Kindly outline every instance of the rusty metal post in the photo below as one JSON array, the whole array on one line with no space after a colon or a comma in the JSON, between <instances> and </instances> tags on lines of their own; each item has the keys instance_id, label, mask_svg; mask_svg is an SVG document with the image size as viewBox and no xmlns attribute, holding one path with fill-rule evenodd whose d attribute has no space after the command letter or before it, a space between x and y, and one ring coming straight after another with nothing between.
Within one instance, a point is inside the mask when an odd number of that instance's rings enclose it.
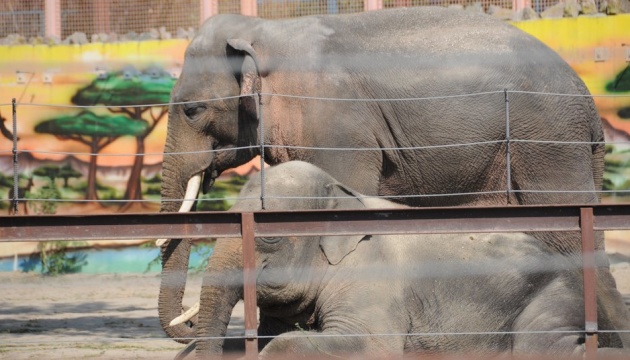
<instances>
[{"instance_id":1,"label":"rusty metal post","mask_svg":"<svg viewBox=\"0 0 630 360\"><path fill-rule=\"evenodd\" d=\"M256 359L258 352L257 329L256 277L255 248L254 235L254 218L253 213L242 213L241 217L242 225L242 237L244 284L244 305L245 327L245 341L246 359Z\"/></svg>"},{"instance_id":2,"label":"rusty metal post","mask_svg":"<svg viewBox=\"0 0 630 360\"><path fill-rule=\"evenodd\" d=\"M586 359L593 359L597 357L598 329L596 291L596 287L594 234L593 208L580 208L580 222L582 246L584 294L585 320L585 337Z\"/></svg>"}]
</instances>

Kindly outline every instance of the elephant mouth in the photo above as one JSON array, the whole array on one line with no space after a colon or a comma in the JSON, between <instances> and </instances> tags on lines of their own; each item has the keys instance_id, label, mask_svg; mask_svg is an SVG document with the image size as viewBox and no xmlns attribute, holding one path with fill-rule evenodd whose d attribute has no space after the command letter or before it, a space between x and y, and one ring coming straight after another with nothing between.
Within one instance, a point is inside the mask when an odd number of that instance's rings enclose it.
<instances>
[{"instance_id":1,"label":"elephant mouth","mask_svg":"<svg viewBox=\"0 0 630 360\"><path fill-rule=\"evenodd\" d=\"M217 171L215 166L215 162L213 161L211 165L203 172L203 178L202 185L201 189L203 194L207 194L211 188L214 184L216 179L218 176L218 171Z\"/></svg>"},{"instance_id":2,"label":"elephant mouth","mask_svg":"<svg viewBox=\"0 0 630 360\"><path fill-rule=\"evenodd\" d=\"M194 209L197 202L197 198L200 188L205 195L213 185L218 174L214 166L214 162L204 171L194 175L188 180L183 200L178 212L179 213L189 212ZM163 238L156 240L156 246L160 247L165 245L169 239Z\"/></svg>"}]
</instances>

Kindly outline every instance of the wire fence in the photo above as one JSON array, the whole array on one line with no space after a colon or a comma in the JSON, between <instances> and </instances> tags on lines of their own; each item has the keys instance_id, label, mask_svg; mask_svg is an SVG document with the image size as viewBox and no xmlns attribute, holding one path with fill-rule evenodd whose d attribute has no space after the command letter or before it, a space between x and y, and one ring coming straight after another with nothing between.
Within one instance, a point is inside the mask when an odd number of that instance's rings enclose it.
<instances>
[{"instance_id":1,"label":"wire fence","mask_svg":"<svg viewBox=\"0 0 630 360\"><path fill-rule=\"evenodd\" d=\"M57 35L64 39L76 33L85 34L86 40L105 41L148 39L167 39L171 37L181 37L196 30L207 15L202 12L205 6L214 6L210 0L97 0L93 1L71 0L57 0L50 2L57 6L50 7L45 0L5 0L0 5L0 39L14 33L28 38L49 36L46 27L46 13L58 13L60 30ZM259 0L252 3L257 9L256 15L265 18L274 19L313 15L354 13L366 11L366 0ZM513 9L513 0L383 0L382 8L425 6L439 6L460 5L464 7L478 7L478 10L487 12L493 6L505 9ZM218 0L214 12L220 14L234 14L243 13L241 0ZM557 4L558 0L535 0L525 4L539 13L551 6Z\"/></svg>"},{"instance_id":2,"label":"wire fence","mask_svg":"<svg viewBox=\"0 0 630 360\"><path fill-rule=\"evenodd\" d=\"M166 229L175 237L220 234L230 237L243 236L243 247L251 248L251 256L244 256L245 269L243 281L234 283L255 292L255 281L246 274L254 269L254 236L269 236L274 233L289 236L319 234L326 235L364 233L382 233L409 234L415 231L423 234L457 232L466 244L486 243L495 250L497 244L479 237L480 241L475 242L465 234L484 232L491 227L494 232L531 230L538 231L582 231L584 255L569 257L545 253L540 257L504 258L497 262L477 261L474 256L443 259L441 251L436 261L413 262L410 269L395 264L373 263L366 267L349 268L347 273L341 272L340 280L356 277L358 281L367 281L371 288L381 281L388 286L403 273L407 276L441 280L465 278L469 280L479 276L499 276L503 285L508 273L535 274L567 271L577 276L573 269L584 268L584 295L595 292L594 264L598 264L602 254L594 251L593 229L628 228L628 207L609 207L596 205L588 209L580 206L528 208L511 207L503 208L443 209L437 212L433 209L394 209L385 213L381 209L370 212L338 212L324 213L302 212L233 214L223 217L218 214L159 214L159 219L151 219L144 214L132 215L40 218L34 222L32 217L18 217L9 224L0 222L0 234L9 241L25 236L21 231L30 227L42 242L62 236L81 236L89 240L99 238L107 233L126 232L135 238ZM578 335L585 338L587 351L597 348L597 336L612 333L628 333L630 329L620 328L616 330L589 328L589 321L598 321L588 316L589 308L597 305L585 300L586 328L562 328L558 330L521 329L483 330L469 326L453 330L442 327L438 330L399 332L393 331L371 332L350 331L343 334L309 333L299 331L283 336L304 337L314 340L331 337L377 338L447 337L454 341L456 337L465 336L483 339L494 336L519 335L542 335L549 336L563 334ZM245 334L230 334L220 337L211 336L181 339L213 340L220 339L244 339L248 342L272 337L256 334L255 328L248 327L246 319ZM286 281L297 281L292 276L301 269L292 268L270 267L275 286ZM256 326L255 313L246 306L252 298L245 295L245 318L255 319L250 324ZM159 341L164 339L150 336L120 341ZM583 305L571 303L565 306L580 314ZM578 299L583 289L571 284L571 290ZM192 223L199 233L192 234L184 222ZM228 223L240 225L221 230L222 226ZM114 336L103 340L112 343L120 340ZM362 219L365 226L357 227L351 225ZM28 344L22 338L11 344ZM485 222L484 231L474 223ZM437 225L438 220L447 220L444 224ZM433 284L433 294L440 288ZM449 295L455 287L447 287ZM140 231L130 231L130 225ZM444 244L445 239L439 238L439 243ZM65 226L60 232L60 222ZM205 216L207 221L198 221ZM227 282L216 285L231 285Z\"/></svg>"},{"instance_id":3,"label":"wire fence","mask_svg":"<svg viewBox=\"0 0 630 360\"><path fill-rule=\"evenodd\" d=\"M281 233L296 236L330 230L343 235L356 232L409 234L417 232L458 233L507 230L512 231L538 231L542 228L551 231L582 231L583 240L589 239L591 248L584 246L584 257L576 256L567 268L565 256L549 257L547 262L537 258L546 266L535 267L535 263L531 258L507 259L503 262L484 263L473 259L414 264L411 268L391 264L380 266L373 264L367 269L357 268L341 274L341 278L357 277L369 282L371 286L380 281L390 284L397 274L404 273L407 279L417 276L443 280L479 276L499 276L503 279L508 271L519 271L529 273L567 271L575 273L578 268L584 269L583 281L584 305L585 313L596 307L597 303L586 301L588 294L594 294L596 281L593 264L599 263L594 259L602 255L594 250L594 230L628 228L628 211L618 207L620 213L607 209L581 208L579 217L572 215L564 221L553 217L559 215L567 217L564 209L548 216L534 216L530 213L520 214L521 220L517 221L513 218L493 218L490 213L477 213L485 209L462 209L470 218L443 214L460 209L441 210L440 214L433 213L426 217L415 217L404 214L386 213L367 214L372 218L365 218L366 214L333 214L334 220L328 219L329 224L315 225L324 214L300 214L294 211L283 215L291 218L284 224L280 214L267 213L272 216L266 220L239 213L241 223L231 228L234 236L242 235L244 248L249 246L253 255L254 237ZM189 237L206 237L210 234L222 234L207 227L208 222L196 220L193 214L161 214L161 219L151 219L144 214L142 218L127 218L122 214L117 214L109 219L99 214L97 219L85 216L72 219L65 217L39 217L35 222L30 216L5 217L12 220L0 223L0 233L3 240L12 241L36 238L40 241L52 241L59 236L66 240L124 236L149 236L153 233L170 237L185 233ZM479 331L469 327L451 331L375 332L371 333L351 332L332 335L320 333L307 334L303 332L291 335L316 341L329 337L382 339L415 337L422 338L442 337L451 339L463 336L481 339L496 336L542 335L547 336L562 334L578 335L587 341L586 350L591 351L597 347L597 337L609 333L630 333L630 329L620 328L616 330L589 328L590 324L597 324L597 320L585 315L586 321L584 329L556 330L535 330ZM438 149L456 151L471 147L488 147L500 157L507 156L508 145L515 146L520 143L543 147L550 146L588 146L606 143L587 141L554 141L546 139L517 139L508 132L505 139L455 143L447 143L406 147L347 147L343 148L308 146L298 147L260 143L238 149L258 149L263 155L266 149L292 149L334 152L430 151ZM11 107L11 127L13 138L13 148L10 152L14 159L13 196L7 199L14 206L24 202L101 202L105 203L163 201L193 201L197 199L106 199L94 200L38 198L26 197L19 184L20 154L55 154L92 157L103 156L138 156L160 155L155 153L102 154L98 152L59 152L55 151L20 149L19 144L18 119L22 110L35 108L47 111L48 104L11 103L2 105ZM505 128L510 129L510 119L514 119L509 104L510 95L518 93L522 96L571 96L567 94L555 94L500 90L481 94L467 94L452 96L388 99L339 99L290 96L305 101L383 102L426 101L446 101L467 97L492 96L503 101L495 105L505 109ZM492 191L439 194L403 194L392 196L371 196L379 198L432 197L439 196L474 196L532 192L543 193L593 192L593 190L575 189L513 189L507 186ZM256 333L255 311L251 311L251 296L246 296L245 317L245 334L227 335L219 339L243 339L252 349L251 342L270 338ZM261 197L239 198L260 201L263 209L265 201L275 199L289 199L302 200L306 197L265 195L265 167L261 163ZM256 293L256 283L251 281L251 273L254 268L254 255L244 260L245 266L242 284L247 292ZM298 270L294 268L277 268L270 272L275 284L296 281L291 277ZM217 149L213 150L163 154L167 156L186 154L220 153L237 149ZM365 224L374 224L385 219L392 222L389 227L379 224L379 230L369 229ZM262 139L269 120L261 116L260 125ZM128 341L161 341L165 338L145 337ZM436 227L440 216L448 217L450 221L439 225L441 230ZM255 94L260 97L289 96L280 94ZM592 219L606 216L615 218L610 222ZM236 200L236 198L222 197L203 201ZM212 226L220 223L216 214L204 215L213 216ZM26 345L28 341L19 340L15 342L10 335L11 343ZM472 223L486 219L485 225L479 227ZM196 341L218 339L215 337L198 337ZM308 222L314 228L309 228L304 221L304 216L310 216ZM119 338L112 336L103 341L116 342ZM614 142L618 145L630 146L630 142ZM166 218L171 215L186 216L186 220L174 217ZM506 168L506 184L510 184L509 173ZM509 209L497 209L507 216ZM620 190L616 193L630 193L630 190ZM183 227L191 223L195 230ZM275 227L264 228L263 224L271 224ZM151 104L157 107L162 107L168 104ZM105 112L108 107L98 107ZM245 229L255 229L247 234ZM339 197L331 196L324 198L335 199ZM511 162L505 160L508 168ZM248 355L255 353L249 349ZM520 209L513 206L512 211ZM137 231L130 231L133 226ZM546 223L543 218L551 220ZM577 312L582 311L581 305Z\"/></svg>"},{"instance_id":4,"label":"wire fence","mask_svg":"<svg viewBox=\"0 0 630 360\"><path fill-rule=\"evenodd\" d=\"M404 147L351 147L300 146L273 144L262 144L222 149L199 150L182 152L148 152L138 153L120 152L108 153L97 151L60 151L40 149L20 149L18 126L17 120L21 108L38 108L45 112L50 108L64 110L79 109L83 110L92 108L102 110L112 109L107 106L84 106L24 103L0 104L0 108L11 107L14 114L11 122L14 134L13 149L0 151L0 155L13 155L13 187L2 201L12 204L38 202L77 203L96 202L105 204L110 203L146 203L190 201L195 199L162 199L158 197L146 198L116 198L112 197L99 199L61 198L47 199L31 195L27 196L25 191L20 189L25 187L28 180L20 177L20 154L27 154L37 157L44 155L58 155L91 159L92 173L97 173L96 158L122 157L136 158L172 156L196 154L215 154L245 150L253 150L265 155L266 150L298 150L311 153L318 152L385 152L392 151L420 155L423 151L444 150L458 151L464 148L483 148L490 152L500 152L506 157L505 184L503 188L486 189L475 191L455 191L447 193L434 193L383 195L370 194L365 197L397 200L442 197L458 197L496 195L504 193L508 195L537 193L542 194L594 193L592 189L559 188L551 189L511 188L511 176L510 147L525 145L543 147L553 146L574 147L589 145L612 145L624 148L630 147L630 141L575 141L540 139L520 139L512 135L499 139L490 139L478 141L410 146ZM487 92L441 96L386 99L344 99L264 93L255 95L264 98L278 97L310 102L314 101L360 103L405 102L413 102L470 98L478 99L483 96L505 95L505 102L496 106L505 106L505 128L510 130L510 116L509 99L510 95L569 97L585 97L581 95L501 90ZM170 105L196 103L194 102L162 103L139 105L133 104L118 106L114 109L126 108L130 109L151 107L164 108ZM234 202L236 195L222 195L198 198L198 202ZM594 190L603 195L630 195L630 189L621 187ZM242 96L233 96L220 98L200 100L195 102L205 102L235 100ZM596 95L592 97L618 98L630 98L628 95ZM263 181L265 168L263 155L260 165ZM265 119L261 117L261 135L264 135ZM58 134L55 136L72 138L72 134ZM100 134L99 138L107 138L114 135ZM83 172L87 171L87 163L83 163ZM263 203L266 196L263 190ZM96 178L91 183L96 184Z\"/></svg>"}]
</instances>

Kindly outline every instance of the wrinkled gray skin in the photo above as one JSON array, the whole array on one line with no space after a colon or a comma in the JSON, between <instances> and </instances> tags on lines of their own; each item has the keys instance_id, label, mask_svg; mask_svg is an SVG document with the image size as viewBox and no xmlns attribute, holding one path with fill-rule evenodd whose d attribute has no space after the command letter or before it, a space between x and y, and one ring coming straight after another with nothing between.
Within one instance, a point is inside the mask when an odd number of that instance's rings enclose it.
<instances>
[{"instance_id":1,"label":"wrinkled gray skin","mask_svg":"<svg viewBox=\"0 0 630 360\"><path fill-rule=\"evenodd\" d=\"M221 15L210 18L187 48L183 70L172 93L172 102L195 102L170 106L163 172L161 211L178 211L189 179L202 174L204 192L222 171L240 165L259 154L259 145L261 118L265 145L264 160L272 165L298 159L315 164L349 187L368 195L421 195L494 191L499 193L435 197L393 198L410 206L433 206L506 204L506 143L399 151L391 149L506 140L506 109L504 93L415 101L332 101L263 95L261 107L254 92L345 99L391 99L453 95L508 90L587 95L588 91L577 75L557 54L536 39L503 22L484 15L439 8L420 7L335 16L319 16L273 21L235 15ZM509 202L513 204L597 203L602 183L604 146L600 144L531 144L516 140L537 140L575 142L603 141L601 122L591 98L510 93L509 100L511 175ZM162 326L170 337L189 337L195 333L188 325L167 326L181 312L190 248L188 239L171 239L163 248L163 268L158 309ZM625 328L629 318L604 260L598 272L601 300L610 305L619 328ZM581 247L579 237L576 233L536 233L537 237L561 253L577 253ZM339 151L288 148L284 146L384 149L371 151ZM581 190L585 192L536 193L531 190ZM599 235L596 247L603 250L603 237Z\"/></svg>"},{"instance_id":2,"label":"wrinkled gray skin","mask_svg":"<svg viewBox=\"0 0 630 360\"><path fill-rule=\"evenodd\" d=\"M576 334L584 328L581 258L559 254L538 240L526 234L507 234L385 235L330 236L299 238L256 238L257 296L260 313L259 335L282 335L262 345L261 357L284 352L295 354L309 353L324 357L347 353L379 356L412 352L429 354L442 353L460 353L479 355L514 354L583 355L583 334ZM268 169L265 190L268 196L321 198L296 200L268 199L268 209L324 209L389 208L402 206L384 200L361 197L313 165L302 162L288 162ZM197 335L213 337L225 335L232 308L242 294L242 265L225 266L242 257L240 239L219 239L203 282ZM253 199L236 201L233 211L260 211L260 177L254 177L242 190L241 197ZM414 335L355 337L304 337L308 332L323 335L356 334L397 334L487 332L529 332L533 331L567 331L543 334ZM222 340L198 341L197 353L200 358L221 354ZM599 347L620 346L618 334L600 333ZM600 330L611 329L611 323L604 310L598 313Z\"/></svg>"}]
</instances>

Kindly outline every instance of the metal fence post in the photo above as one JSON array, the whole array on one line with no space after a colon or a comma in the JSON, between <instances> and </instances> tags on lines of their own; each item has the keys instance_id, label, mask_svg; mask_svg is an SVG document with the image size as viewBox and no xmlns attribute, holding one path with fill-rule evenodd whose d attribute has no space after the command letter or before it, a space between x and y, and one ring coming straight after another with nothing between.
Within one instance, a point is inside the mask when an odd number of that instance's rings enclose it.
<instances>
[{"instance_id":1,"label":"metal fence post","mask_svg":"<svg viewBox=\"0 0 630 360\"><path fill-rule=\"evenodd\" d=\"M505 112L506 114L506 200L507 198L506 204L510 205L511 183L511 165L510 142L510 108L508 90L504 89Z\"/></svg>"},{"instance_id":2,"label":"metal fence post","mask_svg":"<svg viewBox=\"0 0 630 360\"><path fill-rule=\"evenodd\" d=\"M260 124L259 144L260 146L260 161L261 183L261 209L264 210L266 209L265 198L265 160L264 153L265 149L264 140L264 126L262 110L262 94L258 92L258 117Z\"/></svg>"},{"instance_id":3,"label":"metal fence post","mask_svg":"<svg viewBox=\"0 0 630 360\"><path fill-rule=\"evenodd\" d=\"M598 338L597 302L596 297L596 281L594 251L594 231L593 208L580 208L580 222L582 246L583 272L584 294L585 324L585 342L586 358L591 359L596 358Z\"/></svg>"},{"instance_id":4,"label":"metal fence post","mask_svg":"<svg viewBox=\"0 0 630 360\"><path fill-rule=\"evenodd\" d=\"M244 305L245 327L245 341L246 359L256 359L258 354L257 327L256 277L255 249L254 232L254 217L253 213L241 213L241 222L243 262L244 290Z\"/></svg>"},{"instance_id":5,"label":"metal fence post","mask_svg":"<svg viewBox=\"0 0 630 360\"><path fill-rule=\"evenodd\" d=\"M14 97L12 100L12 119L13 141L12 153L13 155L13 182L14 180L13 189L13 195L12 202L13 212L16 216L18 213L19 185L18 153L17 146L17 107L16 100Z\"/></svg>"}]
</instances>

